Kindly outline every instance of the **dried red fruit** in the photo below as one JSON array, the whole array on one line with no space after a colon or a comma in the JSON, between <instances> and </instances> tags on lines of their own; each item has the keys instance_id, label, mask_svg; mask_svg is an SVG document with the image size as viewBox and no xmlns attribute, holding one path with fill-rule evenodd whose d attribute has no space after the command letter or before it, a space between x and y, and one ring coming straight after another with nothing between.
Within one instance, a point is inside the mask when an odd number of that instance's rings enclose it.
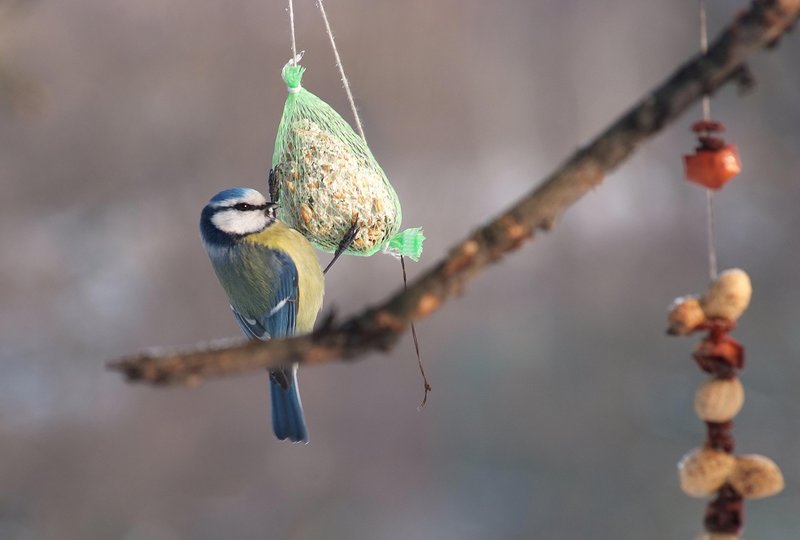
<instances>
[{"instance_id":1,"label":"dried red fruit","mask_svg":"<svg viewBox=\"0 0 800 540\"><path fill-rule=\"evenodd\" d=\"M707 428L707 447L712 449L719 450L729 453L734 451L735 443L732 432L733 422L728 420L727 422L706 422Z\"/></svg>"},{"instance_id":2,"label":"dried red fruit","mask_svg":"<svg viewBox=\"0 0 800 540\"><path fill-rule=\"evenodd\" d=\"M703 371L716 375L721 378L729 378L735 375L736 371L744 368L744 348L739 342L726 335L712 337L711 335L699 343L693 354L694 359Z\"/></svg>"},{"instance_id":3,"label":"dried red fruit","mask_svg":"<svg viewBox=\"0 0 800 540\"><path fill-rule=\"evenodd\" d=\"M693 124L691 130L696 133L701 133L724 132L726 129L723 123L719 121L711 120L702 120Z\"/></svg>"},{"instance_id":4,"label":"dried red fruit","mask_svg":"<svg viewBox=\"0 0 800 540\"><path fill-rule=\"evenodd\" d=\"M737 149L734 145L728 144L720 137L711 134L725 132L725 127L721 122L713 120L701 120L692 125L692 129L698 136L699 145L694 154L684 155L685 169L685 175L689 181L702 185L709 189L719 189L728 181L741 172L741 165Z\"/></svg>"},{"instance_id":5,"label":"dried red fruit","mask_svg":"<svg viewBox=\"0 0 800 540\"><path fill-rule=\"evenodd\" d=\"M726 144L716 149L703 147L705 140L705 146L717 146L725 141L714 138L702 138L701 147L694 154L684 155L685 169L685 175L689 181L702 185L710 189L719 189L732 178L740 173L741 165L738 153L734 145Z\"/></svg>"},{"instance_id":6,"label":"dried red fruit","mask_svg":"<svg viewBox=\"0 0 800 540\"><path fill-rule=\"evenodd\" d=\"M743 524L743 499L731 486L726 484L723 488L719 490L718 497L709 503L706 512L704 523L706 530L711 532L732 533L736 534L740 532Z\"/></svg>"}]
</instances>

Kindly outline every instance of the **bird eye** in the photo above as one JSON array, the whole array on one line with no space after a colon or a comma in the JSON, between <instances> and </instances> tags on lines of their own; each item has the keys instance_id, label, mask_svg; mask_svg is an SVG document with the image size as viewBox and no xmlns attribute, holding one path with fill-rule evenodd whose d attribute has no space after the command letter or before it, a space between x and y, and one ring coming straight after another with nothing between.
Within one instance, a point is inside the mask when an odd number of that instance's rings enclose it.
<instances>
[{"instance_id":1,"label":"bird eye","mask_svg":"<svg viewBox=\"0 0 800 540\"><path fill-rule=\"evenodd\" d=\"M247 203L239 203L235 205L234 204L234 209L238 210L239 211L248 211L253 209L255 208L251 205Z\"/></svg>"}]
</instances>

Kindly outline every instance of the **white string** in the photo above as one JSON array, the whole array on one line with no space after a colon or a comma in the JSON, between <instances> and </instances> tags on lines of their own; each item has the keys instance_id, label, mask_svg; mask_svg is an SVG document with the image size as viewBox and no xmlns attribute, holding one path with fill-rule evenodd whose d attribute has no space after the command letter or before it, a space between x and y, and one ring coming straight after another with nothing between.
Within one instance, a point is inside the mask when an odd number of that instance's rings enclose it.
<instances>
[{"instance_id":1,"label":"white string","mask_svg":"<svg viewBox=\"0 0 800 540\"><path fill-rule=\"evenodd\" d=\"M290 22L291 45L292 47L292 56L295 60L297 57L295 30L294 14L293 5L293 0L288 0L288 7Z\"/></svg>"},{"instance_id":2,"label":"white string","mask_svg":"<svg viewBox=\"0 0 800 540\"><path fill-rule=\"evenodd\" d=\"M713 191L707 188L706 193L707 235L709 275L711 281L716 280L718 274L715 242L713 212ZM707 54L708 48L708 42L707 21L705 0L699 0L700 47L701 52L703 55ZM710 99L708 94L704 94L702 101L703 121L710 121Z\"/></svg>"},{"instance_id":3,"label":"white string","mask_svg":"<svg viewBox=\"0 0 800 540\"><path fill-rule=\"evenodd\" d=\"M699 0L699 12L700 34L700 49L702 54L705 55L708 50L708 44L707 21L705 0ZM708 94L704 94L702 101L703 115L703 119L706 121L710 120L710 100Z\"/></svg>"},{"instance_id":4,"label":"white string","mask_svg":"<svg viewBox=\"0 0 800 540\"><path fill-rule=\"evenodd\" d=\"M713 191L709 189L706 190L707 213L708 251L709 275L711 281L715 281L718 275L715 242L713 210Z\"/></svg>"},{"instance_id":5,"label":"white string","mask_svg":"<svg viewBox=\"0 0 800 540\"><path fill-rule=\"evenodd\" d=\"M327 16L324 6L323 0L317 0L317 4L320 10L333 51L342 82L351 108L358 131L362 139L366 142L366 140L362 124L354 101L349 82L345 74L342 63L335 41Z\"/></svg>"}]
</instances>

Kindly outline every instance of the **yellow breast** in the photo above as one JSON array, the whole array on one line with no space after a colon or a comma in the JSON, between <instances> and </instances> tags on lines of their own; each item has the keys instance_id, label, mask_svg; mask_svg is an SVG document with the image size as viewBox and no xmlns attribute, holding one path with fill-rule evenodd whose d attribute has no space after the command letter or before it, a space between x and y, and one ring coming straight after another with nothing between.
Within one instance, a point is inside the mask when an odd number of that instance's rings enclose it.
<instances>
[{"instance_id":1,"label":"yellow breast","mask_svg":"<svg viewBox=\"0 0 800 540\"><path fill-rule=\"evenodd\" d=\"M273 249L283 251L292 259L297 268L299 293L296 329L297 334L311 333L318 313L321 309L324 292L324 278L315 252L311 244L298 232L279 221L259 232L248 236L243 240Z\"/></svg>"}]
</instances>

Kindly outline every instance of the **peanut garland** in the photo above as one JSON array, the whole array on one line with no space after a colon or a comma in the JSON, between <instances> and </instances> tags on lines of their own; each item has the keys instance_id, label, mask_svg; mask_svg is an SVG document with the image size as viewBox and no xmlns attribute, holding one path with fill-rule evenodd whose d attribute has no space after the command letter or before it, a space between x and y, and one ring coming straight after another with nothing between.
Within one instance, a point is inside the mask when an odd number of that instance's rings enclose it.
<instances>
[{"instance_id":1,"label":"peanut garland","mask_svg":"<svg viewBox=\"0 0 800 540\"><path fill-rule=\"evenodd\" d=\"M716 496L707 507L704 523L706 532L697 540L738 540L743 524L743 500L768 497L778 493L785 487L780 468L769 458L759 455L734 455L733 420L744 404L744 388L737 374L744 366L744 347L729 335L748 306L752 295L752 288L749 276L741 269L730 269L721 273L703 297L686 296L676 299L670 308L668 335L688 335L700 331L708 331L707 335L696 348L692 356L700 368L712 376L697 390L694 405L696 415L707 424L707 438L703 446L687 453L679 463L678 468L681 489L691 497Z\"/></svg>"}]
</instances>

